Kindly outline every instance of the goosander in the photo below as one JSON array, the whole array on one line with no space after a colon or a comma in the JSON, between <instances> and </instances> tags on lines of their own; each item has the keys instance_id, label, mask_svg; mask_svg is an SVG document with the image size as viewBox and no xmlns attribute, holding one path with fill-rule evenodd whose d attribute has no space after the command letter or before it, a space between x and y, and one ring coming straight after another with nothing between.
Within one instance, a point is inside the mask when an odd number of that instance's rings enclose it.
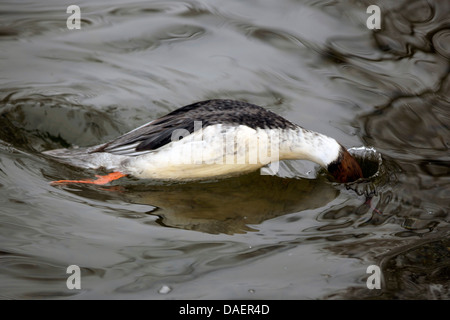
<instances>
[{"instance_id":1,"label":"goosander","mask_svg":"<svg viewBox=\"0 0 450 320\"><path fill-rule=\"evenodd\" d=\"M104 168L113 172L105 176L97 176L98 180L60 180L53 183L83 183L104 184L128 175L143 179L182 180L191 180L229 176L254 171L277 161L299 159L312 161L324 168L340 183L351 182L363 177L360 166L344 147L334 139L319 133L307 130L266 109L256 105L240 101L215 99L199 102L182 107L164 116L135 129L109 142L91 147L50 150L43 153L61 161L78 167L95 169Z\"/></svg>"}]
</instances>

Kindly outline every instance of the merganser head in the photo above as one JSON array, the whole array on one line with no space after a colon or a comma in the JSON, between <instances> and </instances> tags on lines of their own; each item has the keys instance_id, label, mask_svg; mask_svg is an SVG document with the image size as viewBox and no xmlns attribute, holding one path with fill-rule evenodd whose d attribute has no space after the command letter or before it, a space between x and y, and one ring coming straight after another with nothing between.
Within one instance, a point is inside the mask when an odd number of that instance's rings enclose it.
<instances>
[{"instance_id":1,"label":"merganser head","mask_svg":"<svg viewBox=\"0 0 450 320\"><path fill-rule=\"evenodd\" d=\"M280 157L283 160L289 160L293 159L304 160L308 160L316 163L329 172L338 182L343 183L353 182L363 177L363 173L359 164L341 144L334 139L325 135L299 127L294 130L284 130L284 135L281 140Z\"/></svg>"},{"instance_id":2,"label":"merganser head","mask_svg":"<svg viewBox=\"0 0 450 320\"><path fill-rule=\"evenodd\" d=\"M363 177L362 169L356 160L350 154L345 148L341 146L338 158L334 161L330 163L327 167L328 172L339 182L343 183L352 182L357 180Z\"/></svg>"}]
</instances>

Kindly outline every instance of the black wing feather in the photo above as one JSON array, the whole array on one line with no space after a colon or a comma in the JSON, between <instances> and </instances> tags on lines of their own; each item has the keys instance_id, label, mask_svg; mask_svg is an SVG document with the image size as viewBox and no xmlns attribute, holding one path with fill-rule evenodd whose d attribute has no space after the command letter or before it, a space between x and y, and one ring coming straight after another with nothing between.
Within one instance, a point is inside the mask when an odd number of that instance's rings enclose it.
<instances>
[{"instance_id":1,"label":"black wing feather","mask_svg":"<svg viewBox=\"0 0 450 320\"><path fill-rule=\"evenodd\" d=\"M198 129L203 128L209 125L220 124L245 125L254 128L280 128L280 129L297 127L292 123L280 116L261 107L241 101L225 100L207 100L182 107L154 121L127 133L120 137L99 147L91 152L107 152L115 154L128 154L133 155L140 152L145 153L159 148L171 142L175 130L186 130L191 133ZM201 126L195 126L195 121L201 121ZM175 132L177 140L184 138Z\"/></svg>"}]
</instances>

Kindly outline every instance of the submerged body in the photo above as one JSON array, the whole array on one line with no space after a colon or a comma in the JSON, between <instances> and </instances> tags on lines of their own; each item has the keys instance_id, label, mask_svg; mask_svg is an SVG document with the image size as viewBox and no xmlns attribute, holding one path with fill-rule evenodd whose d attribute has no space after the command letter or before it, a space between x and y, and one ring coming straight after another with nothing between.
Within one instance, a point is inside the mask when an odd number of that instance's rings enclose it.
<instances>
[{"instance_id":1,"label":"submerged body","mask_svg":"<svg viewBox=\"0 0 450 320\"><path fill-rule=\"evenodd\" d=\"M361 167L341 145L333 139L324 135L304 129L280 116L261 107L240 101L226 100L208 100L185 106L125 134L107 143L87 148L50 150L44 153L75 166L96 169L101 167L135 177L145 179L188 180L210 178L233 175L253 171L269 164L276 163L281 160L299 159L310 160L317 163L327 170L340 182L354 181L362 177Z\"/></svg>"}]
</instances>

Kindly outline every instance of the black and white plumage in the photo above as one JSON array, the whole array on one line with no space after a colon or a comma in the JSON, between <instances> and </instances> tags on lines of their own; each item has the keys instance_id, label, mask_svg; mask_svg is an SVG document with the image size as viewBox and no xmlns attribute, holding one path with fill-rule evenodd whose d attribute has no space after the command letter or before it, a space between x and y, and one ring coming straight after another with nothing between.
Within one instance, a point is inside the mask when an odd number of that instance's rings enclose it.
<instances>
[{"instance_id":1,"label":"black and white plumage","mask_svg":"<svg viewBox=\"0 0 450 320\"><path fill-rule=\"evenodd\" d=\"M291 159L302 159L314 161L329 171L340 182L354 181L362 176L360 167L347 151L340 144L330 137L304 129L280 116L261 107L245 102L230 100L207 100L182 107L164 116L127 133L107 143L87 148L50 150L44 153L76 166L91 168L104 168L132 175L138 178L177 180L200 179L237 174L256 170L272 162Z\"/></svg>"}]
</instances>

